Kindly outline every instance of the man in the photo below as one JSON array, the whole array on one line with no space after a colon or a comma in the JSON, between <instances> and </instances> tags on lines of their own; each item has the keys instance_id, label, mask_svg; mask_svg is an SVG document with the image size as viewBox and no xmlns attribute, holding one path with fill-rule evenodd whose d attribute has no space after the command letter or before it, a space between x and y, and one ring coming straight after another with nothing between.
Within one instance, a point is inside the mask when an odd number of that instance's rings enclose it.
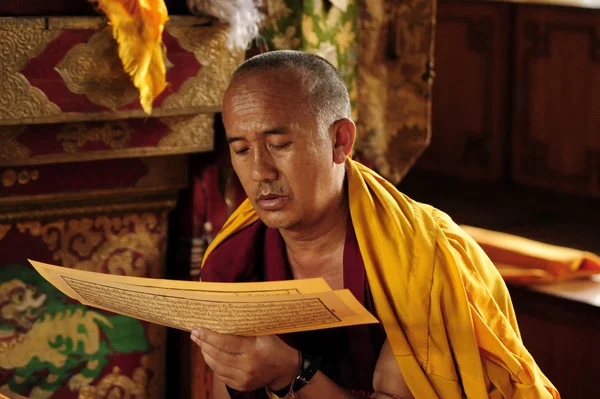
<instances>
[{"instance_id":1,"label":"man","mask_svg":"<svg viewBox=\"0 0 600 399\"><path fill-rule=\"evenodd\" d=\"M207 251L202 271L202 281L239 282L323 277L333 289L349 288L361 303L379 318L381 325L360 326L278 336L246 337L221 335L201 328L191 332L214 376L214 398L357 398L556 398L560 397L523 346L506 286L486 255L448 216L431 207L412 201L375 173L349 158L355 139L355 125L351 119L348 92L334 67L320 57L293 51L268 52L247 60L235 73L223 99L223 118L233 166L249 198L237 209Z\"/></svg>"}]
</instances>

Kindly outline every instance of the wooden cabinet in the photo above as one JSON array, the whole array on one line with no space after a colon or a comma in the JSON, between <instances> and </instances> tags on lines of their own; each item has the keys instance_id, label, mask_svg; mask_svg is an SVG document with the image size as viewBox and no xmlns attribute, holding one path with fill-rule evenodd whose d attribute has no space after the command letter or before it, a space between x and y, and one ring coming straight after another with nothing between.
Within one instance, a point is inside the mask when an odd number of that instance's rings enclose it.
<instances>
[{"instance_id":1,"label":"wooden cabinet","mask_svg":"<svg viewBox=\"0 0 600 399\"><path fill-rule=\"evenodd\" d=\"M597 364L600 354L600 307L594 304L571 300L525 288L511 287L511 294L523 340L526 346L542 370L558 389L563 399L595 399L600 397L600 383L598 383ZM589 288L591 294L599 287Z\"/></svg>"},{"instance_id":2,"label":"wooden cabinet","mask_svg":"<svg viewBox=\"0 0 600 399\"><path fill-rule=\"evenodd\" d=\"M168 213L175 205L177 191L187 185L186 156L169 157L114 159L98 161L0 167L0 294L2 301L0 360L0 383L15 392L34 398L110 398L117 390L125 395L162 399L166 393L165 372L166 328L85 306L69 299L45 281L28 263L28 258L76 269L105 273L158 278L165 277Z\"/></svg>"},{"instance_id":3,"label":"wooden cabinet","mask_svg":"<svg viewBox=\"0 0 600 399\"><path fill-rule=\"evenodd\" d=\"M507 182L588 196L600 196L600 10L544 5L529 5L516 2L440 1L436 39L436 79L433 91L433 120L431 145L417 165L419 169L465 178Z\"/></svg>"},{"instance_id":4,"label":"wooden cabinet","mask_svg":"<svg viewBox=\"0 0 600 399\"><path fill-rule=\"evenodd\" d=\"M527 185L555 189L576 194L600 196L600 11L575 9L528 7L518 7L515 25L515 77L513 89L512 172L515 181Z\"/></svg>"},{"instance_id":5,"label":"wooden cabinet","mask_svg":"<svg viewBox=\"0 0 600 399\"><path fill-rule=\"evenodd\" d=\"M181 190L189 186L190 154L211 151L214 147L214 120L231 73L243 58L243 52L225 49L227 26L205 18L171 17L165 29L168 88L156 99L154 113L148 116L140 108L137 89L132 85L118 57L117 46L103 17L34 17L0 18L0 263L0 385L32 398L71 398L144 397L150 399L174 397L175 387L166 388L170 370L166 368L167 328L84 306L62 295L30 267L27 258L83 270L143 277L163 278L175 274L166 268L168 232L171 228L169 212L175 208ZM176 359L176 363L189 357L189 348ZM58 7L75 3L67 1L47 4ZM181 383L179 374L170 385ZM170 236L179 239L180 230ZM194 220L194 211L185 216ZM7 12L2 4L0 14Z\"/></svg>"},{"instance_id":6,"label":"wooden cabinet","mask_svg":"<svg viewBox=\"0 0 600 399\"><path fill-rule=\"evenodd\" d=\"M512 233L547 242L598 252L598 239L600 180L600 11L576 0L558 0L571 6L549 5L554 0L472 1L439 1L436 38L436 78L433 88L433 119L431 145L417 163L415 172L402 182L400 189L415 198L438 207L447 212L458 222ZM600 356L600 310L597 303L587 303L525 288L511 287L511 292L524 342L542 370L556 386L564 399L590 399L600 397L596 365ZM588 291L596 299L600 284ZM564 288L571 293L578 289L575 283Z\"/></svg>"},{"instance_id":7,"label":"wooden cabinet","mask_svg":"<svg viewBox=\"0 0 600 399\"><path fill-rule=\"evenodd\" d=\"M506 4L453 2L442 2L439 6L437 18L435 54L435 82L433 88L432 136L430 145L418 162L416 166L422 170L477 179L498 180L504 172L504 153L506 129L507 86L509 63L509 30L510 6Z\"/></svg>"}]
</instances>

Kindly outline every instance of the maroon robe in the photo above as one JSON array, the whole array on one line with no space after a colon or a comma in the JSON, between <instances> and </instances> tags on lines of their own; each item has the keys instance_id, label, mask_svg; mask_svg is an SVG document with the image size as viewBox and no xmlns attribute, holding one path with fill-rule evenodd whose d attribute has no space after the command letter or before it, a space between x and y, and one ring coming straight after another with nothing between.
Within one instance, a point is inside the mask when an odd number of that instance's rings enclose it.
<instances>
[{"instance_id":1,"label":"maroon robe","mask_svg":"<svg viewBox=\"0 0 600 399\"><path fill-rule=\"evenodd\" d=\"M373 392L372 379L378 356L386 337L382 324L371 324L280 335L282 339L294 348L323 358L320 370L340 386L357 394L367 397ZM259 221L239 232L220 245L207 259L201 274L202 281L213 282L245 282L289 280L293 278L287 258L284 241L278 230L267 227ZM343 269L344 288L348 288L361 304L377 317L364 266L352 224L348 223L343 259ZM232 399L251 399L266 398L263 388L251 393L241 393L228 388Z\"/></svg>"}]
</instances>

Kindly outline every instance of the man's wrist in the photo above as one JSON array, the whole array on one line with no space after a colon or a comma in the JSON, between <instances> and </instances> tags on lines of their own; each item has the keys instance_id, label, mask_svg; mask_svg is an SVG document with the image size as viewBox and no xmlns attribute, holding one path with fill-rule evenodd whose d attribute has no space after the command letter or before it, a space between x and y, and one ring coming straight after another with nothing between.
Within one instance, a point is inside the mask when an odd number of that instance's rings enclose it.
<instances>
[{"instance_id":1,"label":"man's wrist","mask_svg":"<svg viewBox=\"0 0 600 399\"><path fill-rule=\"evenodd\" d=\"M290 386L290 385L295 379L298 373L301 366L302 359L301 355L299 351L294 351L295 356L289 356L288 360L281 368L281 374L277 377L268 383L267 386L273 391L278 391Z\"/></svg>"},{"instance_id":2,"label":"man's wrist","mask_svg":"<svg viewBox=\"0 0 600 399\"><path fill-rule=\"evenodd\" d=\"M309 355L298 352L300 357L300 361L294 377L293 378L290 384L278 390L272 390L269 386L265 387L270 398L280 398L295 397L295 394L306 385L307 385L314 375L316 374L320 367L322 357L318 356L316 358Z\"/></svg>"}]
</instances>

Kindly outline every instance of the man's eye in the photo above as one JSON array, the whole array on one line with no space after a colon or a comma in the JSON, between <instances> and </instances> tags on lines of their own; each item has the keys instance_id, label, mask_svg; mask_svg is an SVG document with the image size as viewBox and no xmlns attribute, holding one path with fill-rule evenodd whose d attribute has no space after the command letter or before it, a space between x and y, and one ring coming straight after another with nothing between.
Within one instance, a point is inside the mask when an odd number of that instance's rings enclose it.
<instances>
[{"instance_id":1,"label":"man's eye","mask_svg":"<svg viewBox=\"0 0 600 399\"><path fill-rule=\"evenodd\" d=\"M271 145L271 148L278 149L283 149L287 147L292 143L290 142L286 143L285 143L281 145Z\"/></svg>"},{"instance_id":2,"label":"man's eye","mask_svg":"<svg viewBox=\"0 0 600 399\"><path fill-rule=\"evenodd\" d=\"M235 150L234 149L235 154L240 155L242 155L248 152L249 149L247 148L241 148L243 149Z\"/></svg>"}]
</instances>

